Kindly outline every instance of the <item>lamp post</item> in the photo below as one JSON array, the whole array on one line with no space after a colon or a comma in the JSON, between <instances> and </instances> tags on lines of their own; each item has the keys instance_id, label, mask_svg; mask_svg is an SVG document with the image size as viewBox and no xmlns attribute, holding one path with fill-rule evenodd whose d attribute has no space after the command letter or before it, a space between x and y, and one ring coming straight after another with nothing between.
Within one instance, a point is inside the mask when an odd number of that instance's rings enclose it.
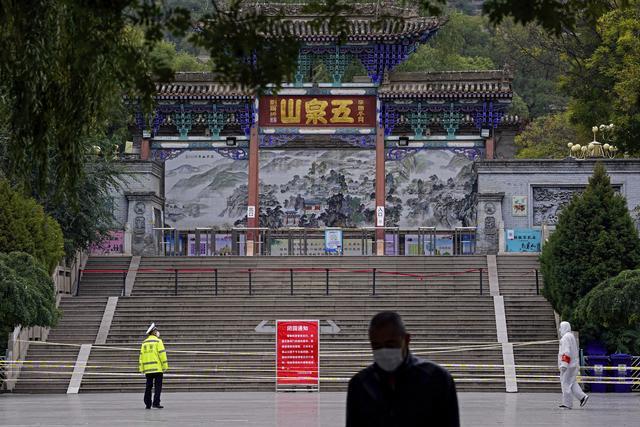
<instances>
[{"instance_id":1,"label":"lamp post","mask_svg":"<svg viewBox=\"0 0 640 427\"><path fill-rule=\"evenodd\" d=\"M569 143L567 145L570 151L570 157L579 159L594 158L614 158L618 150L617 147L609 143L612 139L612 133L614 128L614 124L606 125L602 124L599 126L592 126L593 140L586 145L584 145ZM601 132L601 138L603 142L597 141L597 133Z\"/></svg>"}]
</instances>

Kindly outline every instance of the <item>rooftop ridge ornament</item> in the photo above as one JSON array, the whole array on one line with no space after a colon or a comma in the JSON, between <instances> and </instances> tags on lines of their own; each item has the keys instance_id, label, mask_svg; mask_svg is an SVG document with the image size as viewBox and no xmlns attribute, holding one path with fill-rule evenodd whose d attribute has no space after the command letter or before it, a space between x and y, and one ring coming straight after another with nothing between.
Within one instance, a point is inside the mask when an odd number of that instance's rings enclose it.
<instances>
[{"instance_id":1,"label":"rooftop ridge ornament","mask_svg":"<svg viewBox=\"0 0 640 427\"><path fill-rule=\"evenodd\" d=\"M614 145L610 144L612 140L612 133L615 125L612 123L608 125L592 126L593 140L586 145L583 145L570 143L566 144L570 151L569 157L577 159L600 158L614 158L619 149ZM604 144L596 139L599 131L602 135L602 140Z\"/></svg>"}]
</instances>

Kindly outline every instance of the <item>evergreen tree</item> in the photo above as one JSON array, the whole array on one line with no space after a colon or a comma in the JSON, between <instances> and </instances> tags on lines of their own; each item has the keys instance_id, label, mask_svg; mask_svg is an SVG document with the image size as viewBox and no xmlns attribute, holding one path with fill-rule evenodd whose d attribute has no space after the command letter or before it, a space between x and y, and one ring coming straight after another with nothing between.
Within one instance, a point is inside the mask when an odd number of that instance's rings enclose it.
<instances>
[{"instance_id":1,"label":"evergreen tree","mask_svg":"<svg viewBox=\"0 0 640 427\"><path fill-rule=\"evenodd\" d=\"M593 289L580 301L575 310L576 326L580 329L581 339L587 342L594 339L604 342L611 353L621 353L638 354L640 350L640 270L627 270L614 277L607 280L598 285Z\"/></svg>"},{"instance_id":2,"label":"evergreen tree","mask_svg":"<svg viewBox=\"0 0 640 427\"><path fill-rule=\"evenodd\" d=\"M554 307L564 318L571 319L574 309L582 297L597 285L625 270L636 268L640 262L640 240L628 211L626 201L622 195L615 193L603 164L597 163L584 194L576 196L561 212L556 229L543 249L540 260L545 283L544 294Z\"/></svg>"}]
</instances>

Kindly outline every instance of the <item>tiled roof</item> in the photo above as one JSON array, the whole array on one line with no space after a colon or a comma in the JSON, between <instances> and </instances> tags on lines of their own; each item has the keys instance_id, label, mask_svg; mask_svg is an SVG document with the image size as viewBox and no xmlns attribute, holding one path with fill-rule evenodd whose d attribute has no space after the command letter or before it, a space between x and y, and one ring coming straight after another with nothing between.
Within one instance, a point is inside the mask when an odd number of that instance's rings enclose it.
<instances>
[{"instance_id":1,"label":"tiled roof","mask_svg":"<svg viewBox=\"0 0 640 427\"><path fill-rule=\"evenodd\" d=\"M435 18L419 18L407 19L402 21L390 20L384 20L379 27L372 19L364 19L350 19L347 42L363 42L380 40L391 41L397 41L405 39L414 41L438 29L441 23ZM311 43L326 42L333 42L338 36L330 30L326 22L318 28L313 27L311 19L296 19L288 22L289 30L302 41Z\"/></svg>"},{"instance_id":2,"label":"tiled roof","mask_svg":"<svg viewBox=\"0 0 640 427\"><path fill-rule=\"evenodd\" d=\"M391 73L383 82L377 91L381 99L413 99L417 98L430 99L484 99L488 98L510 100L513 94L512 83L512 76L508 70L493 70L489 71ZM220 100L229 99L250 99L252 95L236 85L227 83L215 82L215 74L209 73L180 72L175 74L175 82L157 84L157 99L216 99ZM365 82L361 77L356 80Z\"/></svg>"},{"instance_id":3,"label":"tiled roof","mask_svg":"<svg viewBox=\"0 0 640 427\"><path fill-rule=\"evenodd\" d=\"M157 95L157 99L241 99L250 99L252 95L235 84L216 82L215 77L212 73L200 72L180 72L175 75L174 83L161 83L156 85Z\"/></svg>"},{"instance_id":4,"label":"tiled roof","mask_svg":"<svg viewBox=\"0 0 640 427\"><path fill-rule=\"evenodd\" d=\"M383 41L393 41L410 39L416 41L438 29L445 19L432 17L421 17L419 9L409 2L405 4L396 0L356 0L349 3L351 9L347 17L349 25L348 38L347 42ZM304 8L308 1L279 1L270 2L245 0L242 9L249 10L254 10L262 14L272 16L282 16L282 21L287 22L291 33L298 37L301 41L310 43L331 42L336 39L336 34L330 31L326 22L318 28L312 25L313 21L320 16L305 12Z\"/></svg>"},{"instance_id":5,"label":"tiled roof","mask_svg":"<svg viewBox=\"0 0 640 427\"><path fill-rule=\"evenodd\" d=\"M393 73L383 82L378 91L380 98L387 99L412 98L447 99L472 98L482 98L511 99L513 94L511 73L504 70L486 71L442 72L427 72Z\"/></svg>"}]
</instances>

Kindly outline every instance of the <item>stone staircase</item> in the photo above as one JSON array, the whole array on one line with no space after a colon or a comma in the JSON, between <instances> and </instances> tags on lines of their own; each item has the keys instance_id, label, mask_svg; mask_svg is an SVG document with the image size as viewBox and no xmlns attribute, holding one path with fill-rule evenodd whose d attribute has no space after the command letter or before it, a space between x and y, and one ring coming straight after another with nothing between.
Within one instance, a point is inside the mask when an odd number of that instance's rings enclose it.
<instances>
[{"instance_id":1,"label":"stone staircase","mask_svg":"<svg viewBox=\"0 0 640 427\"><path fill-rule=\"evenodd\" d=\"M522 344L527 342L552 341L557 339L557 335L554 315L552 307L544 297L536 294L536 285L535 270L539 270L538 255L501 255L497 257L500 291L504 298L508 329L509 341L513 343L519 391L559 391L557 363L557 354L558 346L557 342L534 344ZM542 290L542 276L539 272L539 289Z\"/></svg>"},{"instance_id":2,"label":"stone staircase","mask_svg":"<svg viewBox=\"0 0 640 427\"><path fill-rule=\"evenodd\" d=\"M139 346L150 323L155 322L159 327L167 349L171 368L165 379L165 390L170 391L274 390L275 360L274 349L275 335L256 333L255 328L263 319L273 326L276 319L306 319L333 320L341 329L338 334L321 334L320 349L321 390L345 391L348 378L372 362L366 329L370 318L380 310L395 310L402 314L412 335L412 351L418 356L430 359L448 368L462 391L505 391L505 385L501 345L497 340L493 297L489 293L486 256L458 257L216 257L142 258L131 297L119 297L106 345L93 345L80 392L139 392L144 380L137 370ZM537 266L535 256L498 256L498 275L504 300L509 341L513 343L519 391L557 391L556 344L533 344L529 342L557 339L553 311L543 297L535 294L535 283L520 277ZM107 298L92 295L121 295L123 284L104 274L103 279L83 277L79 297L64 297L62 303L65 314L59 326L50 332L49 341L58 345L31 345L28 361L64 361L64 367L42 369L29 366L24 369L15 392L65 392L79 348L59 344L94 343ZM129 257L98 257L89 261L87 269L128 269ZM304 269L293 273L293 295L291 295L291 269ZM174 269L179 269L177 294ZM373 268L375 268L375 296L373 290ZM327 269L329 269L329 292L327 296ZM249 269L251 273L251 296L249 292ZM213 269L217 269L217 296L215 274Z\"/></svg>"},{"instance_id":3,"label":"stone staircase","mask_svg":"<svg viewBox=\"0 0 640 427\"><path fill-rule=\"evenodd\" d=\"M497 263L501 295L536 295L536 279L535 270L538 270L539 284L540 291L542 291L543 285L542 276L539 270L540 268L537 254L530 255L528 254L516 254L512 255L497 255Z\"/></svg>"},{"instance_id":4,"label":"stone staircase","mask_svg":"<svg viewBox=\"0 0 640 427\"><path fill-rule=\"evenodd\" d=\"M251 292L253 296L291 295L291 269L302 269L306 271L293 271L293 295L321 296L327 294L327 273L329 295L361 297L373 294L373 268L376 269L376 294L381 295L480 295L480 275L482 275L483 294L488 294L489 290L486 257L480 256L450 257L284 257L253 258L241 257L200 257L180 258L144 257L141 261L132 296L206 295L214 296L216 288L216 275L213 269L217 269L217 290L219 296L249 296L249 273L251 269ZM176 288L176 274L173 269L178 269L178 284ZM400 271L401 275L389 273Z\"/></svg>"},{"instance_id":5,"label":"stone staircase","mask_svg":"<svg viewBox=\"0 0 640 427\"><path fill-rule=\"evenodd\" d=\"M93 343L100 325L107 299L102 297L79 297L63 296L59 307L62 311L62 316L57 326L50 331L46 343L34 342L30 343L25 362L21 368L14 392L19 393L65 393L67 389L80 348L79 344Z\"/></svg>"},{"instance_id":6,"label":"stone staircase","mask_svg":"<svg viewBox=\"0 0 640 427\"><path fill-rule=\"evenodd\" d=\"M80 391L139 391L141 376L136 372L139 346L148 325L154 321L159 328L167 348L171 370L165 381L166 391L274 390L275 335L255 333L255 327L265 319L273 326L275 319L310 319L333 320L342 330L336 335L320 335L321 390L345 391L347 381L355 372L371 363L371 355L367 335L368 322L375 313L384 310L398 310L403 316L411 333L414 353L448 366L454 375L461 390L504 390L501 350L496 341L496 331L492 299L487 296L364 296L356 301L346 296L226 296L130 297L119 301L106 346L120 349L93 347ZM470 368L467 364L498 365L498 367ZM473 346L486 346L493 344L493 348L475 350Z\"/></svg>"},{"instance_id":7,"label":"stone staircase","mask_svg":"<svg viewBox=\"0 0 640 427\"><path fill-rule=\"evenodd\" d=\"M79 296L89 295L90 296L121 296L123 291L126 273L121 272L129 269L131 258L130 256L91 256L88 260L81 278L77 292ZM104 270L96 272L91 270ZM116 270L113 272L107 272L110 270Z\"/></svg>"}]
</instances>

